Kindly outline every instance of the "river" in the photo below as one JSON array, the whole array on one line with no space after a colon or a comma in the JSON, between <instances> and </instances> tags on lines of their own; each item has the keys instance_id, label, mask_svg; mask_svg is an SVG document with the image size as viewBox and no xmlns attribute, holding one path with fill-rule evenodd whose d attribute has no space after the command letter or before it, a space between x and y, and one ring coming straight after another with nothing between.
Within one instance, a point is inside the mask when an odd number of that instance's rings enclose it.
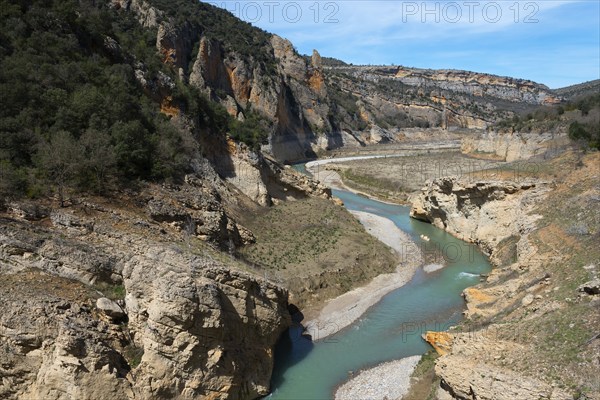
<instances>
[{"instance_id":1,"label":"river","mask_svg":"<svg viewBox=\"0 0 600 400\"><path fill-rule=\"evenodd\" d=\"M424 353L431 348L420 336L427 330L445 330L461 321L464 301L460 294L466 288L479 282L481 274L489 273L491 267L486 257L473 245L460 240L433 226L410 218L408 207L379 202L347 191L333 190L333 194L344 202L347 209L373 213L390 219L402 230L410 235L421 248L422 252L434 257L444 268L429 274L419 269L410 282L385 296L381 301L371 308L357 321L337 334L314 342L301 335L302 328L299 324L292 327L277 344L275 355L275 367L272 380L272 393L266 399L275 400L332 399L336 387L349 378L349 372L371 367L384 362ZM428 242L421 239L421 234L431 238Z\"/></svg>"}]
</instances>

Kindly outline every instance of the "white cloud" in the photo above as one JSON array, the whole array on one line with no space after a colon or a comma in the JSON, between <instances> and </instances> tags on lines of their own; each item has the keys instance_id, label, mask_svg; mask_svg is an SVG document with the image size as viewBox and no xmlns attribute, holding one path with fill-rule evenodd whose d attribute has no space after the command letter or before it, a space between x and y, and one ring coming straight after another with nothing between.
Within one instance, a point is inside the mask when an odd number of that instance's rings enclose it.
<instances>
[{"instance_id":1,"label":"white cloud","mask_svg":"<svg viewBox=\"0 0 600 400\"><path fill-rule=\"evenodd\" d=\"M549 82L561 68L575 76L589 75L590 65L600 68L597 52L598 40L598 3L583 0L491 1L474 0L406 1L357 0L351 1L297 1L279 0L231 1L213 0L241 17L268 31L290 39L300 52L309 53L316 47L322 55L336 57L353 63L398 63L428 67L458 66L462 68L517 76ZM584 63L564 60L552 54L572 54L568 49L586 42L577 55L590 61Z\"/></svg>"}]
</instances>

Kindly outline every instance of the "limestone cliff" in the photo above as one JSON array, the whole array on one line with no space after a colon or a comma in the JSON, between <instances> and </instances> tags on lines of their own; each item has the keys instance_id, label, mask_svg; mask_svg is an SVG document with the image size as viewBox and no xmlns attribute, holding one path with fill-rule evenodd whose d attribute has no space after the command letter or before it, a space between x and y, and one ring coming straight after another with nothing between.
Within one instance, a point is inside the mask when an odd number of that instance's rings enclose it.
<instances>
[{"instance_id":1,"label":"limestone cliff","mask_svg":"<svg viewBox=\"0 0 600 400\"><path fill-rule=\"evenodd\" d=\"M252 232L236 222L234 215L252 203L234 187L224 182L205 161L197 166L198 173L188 175L182 185L144 185L139 192L120 192L113 198L86 198L66 209L54 209L44 202L14 203L1 215L0 236L0 297L4 306L0 321L0 378L1 398L87 399L176 398L252 399L268 393L273 362L272 349L280 335L290 324L287 290L256 276L247 266L219 252L216 248L229 249L253 241ZM116 296L117 303L106 300L102 296ZM304 187L299 183L295 189L300 193Z\"/></svg>"},{"instance_id":2,"label":"limestone cliff","mask_svg":"<svg viewBox=\"0 0 600 400\"><path fill-rule=\"evenodd\" d=\"M281 160L303 159L314 154L323 143L326 147L329 139L319 141L318 135L333 132L328 116L330 111L320 58L317 51L310 63L298 54L290 42L275 35L269 35L255 29L257 37L243 39L253 41L268 40L256 47L258 52L248 52L237 47L223 38L215 38L213 33L210 37L204 21L178 23L149 1L113 0L114 7L134 13L144 26L156 29L156 46L162 60L177 70L180 80L199 89L211 99L222 104L233 117L242 120L251 109L272 121L269 144L265 149ZM223 10L201 3L198 7L213 14L227 14Z\"/></svg>"},{"instance_id":3,"label":"limestone cliff","mask_svg":"<svg viewBox=\"0 0 600 400\"><path fill-rule=\"evenodd\" d=\"M431 180L414 200L410 212L411 217L429 222L441 229L445 230L458 237L469 242L479 243L490 255L497 244L512 235L522 234L532 229L535 218L529 215L531 205L548 191L550 185L546 182L471 181L452 177Z\"/></svg>"},{"instance_id":4,"label":"limestone cliff","mask_svg":"<svg viewBox=\"0 0 600 400\"><path fill-rule=\"evenodd\" d=\"M515 102L522 102L538 104L553 104L558 103L562 100L545 86L527 80L504 77L487 74L456 70L435 70L398 67L394 76L402 82L411 86L426 86L432 82L444 90L458 91L479 97L488 96Z\"/></svg>"},{"instance_id":5,"label":"limestone cliff","mask_svg":"<svg viewBox=\"0 0 600 400\"><path fill-rule=\"evenodd\" d=\"M566 146L569 142L567 136L564 132L550 133L500 132L492 131L487 131L473 136L463 137L462 142L461 151L467 154L471 154L475 156L494 156L508 162L527 159L537 156L551 155L555 152Z\"/></svg>"},{"instance_id":6,"label":"limestone cliff","mask_svg":"<svg viewBox=\"0 0 600 400\"><path fill-rule=\"evenodd\" d=\"M336 65L326 67L325 71L334 86L361 99L366 105L366 109L371 116L369 122L393 131L392 127L417 126L438 126L447 129L459 128L484 129L495 121L524 105L551 104L559 103L561 99L546 87L531 81L465 71L447 70L427 70L402 67Z\"/></svg>"},{"instance_id":7,"label":"limestone cliff","mask_svg":"<svg viewBox=\"0 0 600 400\"><path fill-rule=\"evenodd\" d=\"M495 268L479 285L466 289L463 294L466 301L465 321L447 333L428 332L426 338L441 355L436 362L435 371L442 381L436 396L440 399L542 399L598 398L598 373L600 365L596 359L599 347L596 331L598 320L597 308L600 300L594 293L579 289L598 274L597 260L598 254L593 248L594 237L600 228L600 221L593 209L591 198L597 196L597 153L582 160L570 153L544 163L543 167L553 172L553 181L532 176L526 181L470 181L466 178L441 178L428 183L412 205L411 216L427 221L465 240L477 243L488 253Z\"/></svg>"},{"instance_id":8,"label":"limestone cliff","mask_svg":"<svg viewBox=\"0 0 600 400\"><path fill-rule=\"evenodd\" d=\"M262 147L280 161L291 161L313 157L320 151L346 146L358 146L404 140L403 129L437 127L445 129L484 129L498 120L512 116L514 111L541 104L552 104L562 101L546 87L530 81L465 71L412 69L403 67L324 66L320 55L315 49L311 57L299 55L290 41L252 27L240 21L233 22L233 17L223 10L204 3L197 5L196 14L184 21L161 9L164 4L150 0L112 0L114 7L134 14L143 26L156 32L156 47L161 60L176 71L180 81L197 88L212 100L223 105L231 116L243 121L253 111L270 121L268 144ZM161 91L164 113L172 116L178 114L169 94ZM216 24L217 19L235 25L239 33L226 32Z\"/></svg>"}]
</instances>

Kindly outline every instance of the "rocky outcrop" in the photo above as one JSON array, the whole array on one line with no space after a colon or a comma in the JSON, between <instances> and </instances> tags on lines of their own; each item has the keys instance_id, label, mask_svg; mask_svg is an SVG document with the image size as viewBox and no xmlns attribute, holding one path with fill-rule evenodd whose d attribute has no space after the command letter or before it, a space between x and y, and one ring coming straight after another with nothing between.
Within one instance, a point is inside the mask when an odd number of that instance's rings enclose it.
<instances>
[{"instance_id":1,"label":"rocky outcrop","mask_svg":"<svg viewBox=\"0 0 600 400\"><path fill-rule=\"evenodd\" d=\"M490 103L482 101L472 106L473 101L467 94L445 90L433 84L428 86L410 86L403 83L392 75L380 72L380 67L367 68L359 67L325 67L325 72L330 92L337 93L334 98L346 98L353 97L357 108L349 106L346 100L342 102L344 108L340 109L338 103L338 115L334 117L340 121L340 128L344 129L348 128L355 129L358 121L366 124L368 129L375 126L386 131L386 135L397 140L402 140L401 136L406 128L422 127L420 128L439 127L445 130L468 129L485 129L495 118L496 107ZM366 130L359 125L360 130Z\"/></svg>"},{"instance_id":2,"label":"rocky outcrop","mask_svg":"<svg viewBox=\"0 0 600 400\"><path fill-rule=\"evenodd\" d=\"M87 287L74 281L33 271L3 275L0 284L0 298L3 308L0 318L0 396L4 399L97 399L101 400L134 398L130 379L131 369L121 351L121 344L128 340L118 326L101 320L95 310L93 295ZM7 261L3 258L2 265Z\"/></svg>"},{"instance_id":3,"label":"rocky outcrop","mask_svg":"<svg viewBox=\"0 0 600 400\"><path fill-rule=\"evenodd\" d=\"M221 177L251 199L261 205L268 206L272 204L272 197L266 184L267 178L268 168L261 153L252 151L244 144L237 143L228 138L226 153L218 157L213 158L213 165Z\"/></svg>"},{"instance_id":4,"label":"rocky outcrop","mask_svg":"<svg viewBox=\"0 0 600 400\"><path fill-rule=\"evenodd\" d=\"M536 217L529 215L531 204L545 194L549 188L549 184L542 182L472 181L451 177L436 179L427 183L419 195L414 198L410 213L411 217L429 222L438 227L466 241L480 244L490 255L495 246L503 240L515 235L521 235L533 229Z\"/></svg>"},{"instance_id":5,"label":"rocky outcrop","mask_svg":"<svg viewBox=\"0 0 600 400\"><path fill-rule=\"evenodd\" d=\"M311 196L326 198L331 198L331 191L324 186L289 168L284 168L274 159L259 152L251 150L244 144L228 139L225 146L226 150L219 153L214 153L209 156L216 172L228 183L257 203L263 206L268 206L281 200L304 198Z\"/></svg>"},{"instance_id":6,"label":"rocky outcrop","mask_svg":"<svg viewBox=\"0 0 600 400\"><path fill-rule=\"evenodd\" d=\"M4 398L85 399L172 398L253 399L268 393L273 363L273 348L279 336L290 324L287 290L254 275L240 262L225 255L225 262L215 260L217 246L229 250L254 240L252 232L237 223L234 216L246 207L259 207L227 181L223 181L206 160L196 160L195 173L187 175L181 185L146 185L137 192L118 192L113 199L84 199L67 208L53 210L47 205L13 204L0 225L0 298L4 307L0 320L0 396ZM278 180L273 166L264 166L267 185L292 186L293 178ZM309 195L309 181L298 183L295 190L305 196ZM318 195L318 185L313 183L313 194Z\"/></svg>"},{"instance_id":7,"label":"rocky outcrop","mask_svg":"<svg viewBox=\"0 0 600 400\"><path fill-rule=\"evenodd\" d=\"M287 292L267 282L218 266L206 259L185 255L171 249L153 247L127 261L123 272L124 284L127 291L125 302L134 343L145 351L135 374L140 376L136 390L142 398L170 397L218 399L229 398L251 399L268 393L273 361L272 346L291 322L287 309ZM148 274L149 269L154 271L153 275Z\"/></svg>"},{"instance_id":8,"label":"rocky outcrop","mask_svg":"<svg viewBox=\"0 0 600 400\"><path fill-rule=\"evenodd\" d=\"M200 29L189 22L185 22L180 26L176 26L169 22L161 22L158 28L156 43L156 47L164 64L168 64L177 69L180 79L185 79L190 56L194 45L197 41L199 35Z\"/></svg>"},{"instance_id":9,"label":"rocky outcrop","mask_svg":"<svg viewBox=\"0 0 600 400\"><path fill-rule=\"evenodd\" d=\"M290 41L261 31L247 30L246 45L229 43L233 39L221 33L215 34L210 26L197 19L192 22L183 22L169 17L159 9L142 0L112 0L113 7L134 13L143 27L156 29L156 48L162 60L173 68L180 80L197 88L212 100L221 104L231 116L243 122L251 111L268 120L268 142L262 149L282 161L296 161L313 157L320 152L346 146L359 146L406 140L405 129L438 127L445 130L468 129L483 130L498 120L508 118L528 105L557 103L561 100L546 87L530 81L464 71L411 69L403 67L365 66L324 66L318 51L314 50L311 57L299 55ZM147 76L142 65L135 70L139 80L152 94L157 91L162 113L172 117L179 117L182 106L174 101L171 90L155 90L164 86L154 78ZM526 146L512 144L503 146L496 142L494 152L503 153L505 158L524 157L537 150L536 139ZM220 14L221 19L233 18L219 8L200 2L202 13ZM465 145L474 149L489 147L481 142ZM109 52L118 47L118 43L111 43ZM251 42L260 46L246 46Z\"/></svg>"},{"instance_id":10,"label":"rocky outcrop","mask_svg":"<svg viewBox=\"0 0 600 400\"><path fill-rule=\"evenodd\" d=\"M478 97L488 96L515 102L523 102L535 104L553 104L558 103L562 100L546 86L527 80L459 70L438 70L409 68L401 66L394 67L374 66L343 66L339 67L330 67L330 69L363 76L367 79L383 78L396 80L408 86L421 87L436 87L444 90L464 93Z\"/></svg>"},{"instance_id":11,"label":"rocky outcrop","mask_svg":"<svg viewBox=\"0 0 600 400\"><path fill-rule=\"evenodd\" d=\"M279 336L290 323L285 290L258 278L228 269L209 259L189 255L168 247L152 245L145 248L138 241L124 264L123 285L127 295L124 301L126 313L116 303L104 298L93 301L94 292L80 283L39 272L23 272L3 276L0 292L3 308L0 318L0 353L2 357L0 392L3 398L86 399L149 399L159 397L179 398L252 399L268 393L273 361L272 349ZM118 323L128 319L126 330Z\"/></svg>"},{"instance_id":12,"label":"rocky outcrop","mask_svg":"<svg viewBox=\"0 0 600 400\"><path fill-rule=\"evenodd\" d=\"M491 339L486 334L480 333L485 336L474 339L467 334L455 336L451 354L440 357L437 361L435 367L436 374L442 378L441 386L437 398L444 399L450 398L457 399L505 400L522 399L542 399L563 400L572 399L571 395L563 389L555 387L541 380L529 377L506 368L497 367L491 363L476 359L473 355L483 348L492 349L494 355L501 354L498 350L508 346L515 346L511 343L505 343Z\"/></svg>"},{"instance_id":13,"label":"rocky outcrop","mask_svg":"<svg viewBox=\"0 0 600 400\"><path fill-rule=\"evenodd\" d=\"M375 124L394 133L394 127L419 127L431 126L451 130L463 128L482 130L491 125L495 121L512 116L509 112L520 112L526 105L559 103L561 99L545 86L530 81L465 71L445 70L429 70L400 67L339 65L326 67L325 72L329 79L329 86L355 96L366 105L366 109L371 116L368 121L369 125Z\"/></svg>"},{"instance_id":14,"label":"rocky outcrop","mask_svg":"<svg viewBox=\"0 0 600 400\"><path fill-rule=\"evenodd\" d=\"M162 188L153 192L146 205L146 212L151 219L162 224L167 224L189 235L194 236L206 241L218 244L224 247L233 245L238 246L244 243L239 234L240 227L227 213L220 202L220 196L191 174L186 177L187 184L177 190L173 188L167 190Z\"/></svg>"},{"instance_id":15,"label":"rocky outcrop","mask_svg":"<svg viewBox=\"0 0 600 400\"><path fill-rule=\"evenodd\" d=\"M424 334L423 339L431 345L436 351L440 355L446 355L451 351L454 339L453 335L449 333L445 332L437 332L429 331Z\"/></svg>"},{"instance_id":16,"label":"rocky outcrop","mask_svg":"<svg viewBox=\"0 0 600 400\"><path fill-rule=\"evenodd\" d=\"M541 399L566 400L572 398L567 392L538 379L515 372L510 369L494 365L509 348L513 351L523 351L523 347L509 341L499 339L496 328L467 333L427 332L423 337L436 351L440 356L435 363L435 373L442 379L437 394L439 400L459 399L463 400L472 399L499 400L522 399Z\"/></svg>"},{"instance_id":17,"label":"rocky outcrop","mask_svg":"<svg viewBox=\"0 0 600 400\"><path fill-rule=\"evenodd\" d=\"M307 196L318 197L326 199L333 199L331 189L319 182L307 177L307 176L296 171L289 167L282 168L276 161L267 159L266 160L269 170L267 186L275 201L288 200L300 198L304 198Z\"/></svg>"},{"instance_id":18,"label":"rocky outcrop","mask_svg":"<svg viewBox=\"0 0 600 400\"><path fill-rule=\"evenodd\" d=\"M123 10L133 12L142 26L146 28L154 28L158 26L159 20L162 17L163 13L156 8L151 6L146 0L112 0L111 3L114 8L118 10Z\"/></svg>"},{"instance_id":19,"label":"rocky outcrop","mask_svg":"<svg viewBox=\"0 0 600 400\"><path fill-rule=\"evenodd\" d=\"M313 156L323 145L327 146L331 140L332 129L328 116L330 109L327 91L323 83L323 74L319 61L319 53L314 53L310 66L307 60L297 54L291 42L273 34L271 41L274 56L280 65L280 71L282 84L277 103L276 116L278 123L275 132L270 141L270 150L277 158L286 160L303 159ZM328 138L323 141L318 140L321 134Z\"/></svg>"},{"instance_id":20,"label":"rocky outcrop","mask_svg":"<svg viewBox=\"0 0 600 400\"><path fill-rule=\"evenodd\" d=\"M571 204L572 215L559 217L581 220L585 215L594 232L598 232L598 219L590 216L591 199L597 191L597 155L590 155L575 168L578 159L568 161L570 156L561 156L557 162L563 175L550 185L539 179L530 182L496 181L471 182L466 178L442 178L428 183L414 202L411 212L413 216L432 223L455 235L478 244L488 253L495 268L478 285L464 290L463 295L466 302L465 321L448 332L428 332L426 338L441 356L436 360L435 373L442 380L437 393L438 399L567 399L575 397L597 398L597 384L586 384L596 381L599 365L596 360L598 346L597 323L597 273L595 264L580 264L590 249L581 249L578 242L589 233L571 235L555 224L556 208ZM566 354L573 354L573 362L566 361ZM543 214L543 224L536 212ZM580 331L580 336L571 336Z\"/></svg>"},{"instance_id":21,"label":"rocky outcrop","mask_svg":"<svg viewBox=\"0 0 600 400\"><path fill-rule=\"evenodd\" d=\"M530 133L485 131L479 134L462 138L461 152L474 155L493 155L505 161L509 162L526 159L550 153L551 155L558 150L568 144L568 139L564 133Z\"/></svg>"}]
</instances>

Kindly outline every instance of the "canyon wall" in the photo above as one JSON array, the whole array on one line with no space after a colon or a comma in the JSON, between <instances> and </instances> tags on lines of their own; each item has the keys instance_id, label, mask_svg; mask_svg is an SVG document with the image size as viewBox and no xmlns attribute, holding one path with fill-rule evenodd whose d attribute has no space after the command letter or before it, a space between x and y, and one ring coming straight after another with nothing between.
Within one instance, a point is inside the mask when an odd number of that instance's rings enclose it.
<instances>
[{"instance_id":1,"label":"canyon wall","mask_svg":"<svg viewBox=\"0 0 600 400\"><path fill-rule=\"evenodd\" d=\"M251 111L258 113L270 123L268 143L262 148L280 161L294 161L313 157L321 151L346 146L361 146L405 139L404 128L484 129L498 120L512 116L512 112L536 105L559 103L561 99L544 86L530 81L465 71L445 70L425 70L402 67L366 66L324 66L320 54L315 50L311 57L299 55L289 40L253 28L248 31L247 43L263 42L250 53L231 44L228 37L216 37L200 22L178 22L146 0L112 0L113 7L126 12L132 12L143 26L156 32L156 48L163 62L177 70L180 81L198 89L213 101L220 103L237 120L245 120ZM166 115L178 115L177 106L167 92L160 91ZM208 13L226 13L224 11L202 3Z\"/></svg>"},{"instance_id":2,"label":"canyon wall","mask_svg":"<svg viewBox=\"0 0 600 400\"><path fill-rule=\"evenodd\" d=\"M531 177L519 181L493 180L470 180L466 178L441 178L428 182L412 203L411 216L430 223L464 240L475 243L489 255L494 268L478 285L465 289L463 293L466 302L465 321L444 333L428 332L425 338L440 353L435 365L435 374L442 380L437 392L438 399L520 399L533 398L554 399L587 398L597 398L598 381L596 377L600 366L595 358L599 347L595 327L598 317L597 308L600 300L593 290L584 289L596 285L595 280L585 283L598 275L595 253L590 246L600 225L593 204L597 194L597 153L578 161L573 155L567 154L545 164L545 168L556 168L553 181Z\"/></svg>"},{"instance_id":3,"label":"canyon wall","mask_svg":"<svg viewBox=\"0 0 600 400\"><path fill-rule=\"evenodd\" d=\"M548 155L551 156L565 148L569 143L569 139L565 133L533 133L511 132L484 131L479 134L462 138L462 142L461 151L466 154L479 155L493 155L507 162L528 159L532 157Z\"/></svg>"},{"instance_id":4,"label":"canyon wall","mask_svg":"<svg viewBox=\"0 0 600 400\"><path fill-rule=\"evenodd\" d=\"M218 248L229 250L253 241L253 233L235 221L235 204L248 200L233 185L221 180L205 160L197 174L189 174L182 185L146 185L139 193L120 192L110 199L85 199L64 209L52 209L39 202L12 202L0 225L0 296L4 307L0 319L1 397L9 399L26 398L65 399L158 398L253 399L268 393L273 365L273 348L280 335L290 325L287 290L256 276L247 266L220 252ZM291 177L280 183L274 174L270 179L305 195L302 180ZM115 295L114 301L103 297Z\"/></svg>"},{"instance_id":5,"label":"canyon wall","mask_svg":"<svg viewBox=\"0 0 600 400\"><path fill-rule=\"evenodd\" d=\"M444 177L436 179L428 183L422 190L420 194L413 199L410 213L410 217L428 222L466 241L479 244L488 254L492 254L493 250L498 243L513 235L522 234L532 229L535 218L529 215L530 210L529 206L539 200L549 190L550 184L546 182L531 181L519 182L495 181L471 181L467 178Z\"/></svg>"}]
</instances>

